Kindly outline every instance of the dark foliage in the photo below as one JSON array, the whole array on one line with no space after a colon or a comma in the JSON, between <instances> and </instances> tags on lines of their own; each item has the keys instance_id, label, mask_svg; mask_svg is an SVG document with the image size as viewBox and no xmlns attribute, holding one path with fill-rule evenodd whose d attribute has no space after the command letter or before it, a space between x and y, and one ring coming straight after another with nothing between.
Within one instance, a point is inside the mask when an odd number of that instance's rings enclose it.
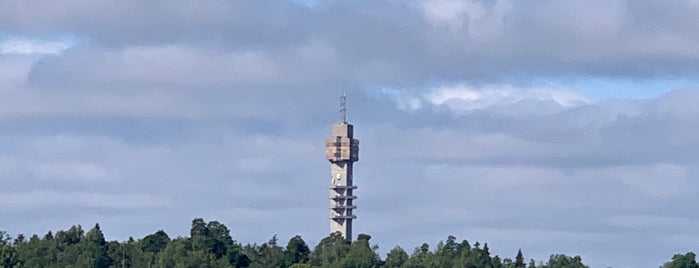
<instances>
[{"instance_id":1,"label":"dark foliage","mask_svg":"<svg viewBox=\"0 0 699 268\"><path fill-rule=\"evenodd\" d=\"M547 262L525 261L524 255L520 249L512 259L491 256L488 245L476 242L472 245L467 241L457 242L456 237L450 236L444 241L438 243L433 251L427 243L415 248L411 255L398 245L389 252L383 261L377 252L378 246L370 244L371 235L361 234L352 244L338 233L334 233L321 240L312 252L300 236L292 237L285 247L280 246L276 235L263 244L241 245L232 238L228 227L216 221L207 222L199 218L193 220L189 237L179 237L172 239L161 229L138 240L131 238L124 242L112 241L107 242L98 224L85 233L79 224L65 231L49 232L43 236L33 235L28 239L20 233L14 239L0 230L0 267L11 268L18 267L184 267L188 268L203 267L271 267L294 268L326 267L331 268L418 268L441 267L487 268L587 268L580 256L552 255ZM670 262L665 263L661 268L698 268L694 253L676 254Z\"/></svg>"}]
</instances>

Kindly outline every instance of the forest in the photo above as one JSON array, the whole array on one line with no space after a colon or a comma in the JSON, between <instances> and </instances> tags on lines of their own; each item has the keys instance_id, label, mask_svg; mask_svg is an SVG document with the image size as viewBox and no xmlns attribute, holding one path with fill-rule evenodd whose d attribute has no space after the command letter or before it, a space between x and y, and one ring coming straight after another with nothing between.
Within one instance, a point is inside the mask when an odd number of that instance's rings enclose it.
<instances>
[{"instance_id":1,"label":"forest","mask_svg":"<svg viewBox=\"0 0 699 268\"><path fill-rule=\"evenodd\" d=\"M139 239L130 238L124 242L106 241L98 223L86 233L80 225L75 225L67 230L51 231L42 236L35 234L28 238L21 233L13 237L0 230L0 262L4 268L17 267L179 267L185 268L206 267L266 267L301 268L317 267L340 268L370 268L374 267L397 268L458 267L473 268L587 268L579 255L573 257L555 253L546 261L526 260L520 249L512 258L491 255L488 245L477 242L470 244L466 239L460 242L452 235L431 249L427 242L408 252L397 245L383 259L377 252L379 246L370 244L371 235L361 234L351 243L336 232L325 237L312 250L300 236L292 237L284 247L274 235L269 241L259 244L240 244L231 237L229 229L218 221L207 222L200 218L192 220L190 236L171 238L164 231L160 230ZM698 268L694 252L677 254L660 268Z\"/></svg>"}]
</instances>

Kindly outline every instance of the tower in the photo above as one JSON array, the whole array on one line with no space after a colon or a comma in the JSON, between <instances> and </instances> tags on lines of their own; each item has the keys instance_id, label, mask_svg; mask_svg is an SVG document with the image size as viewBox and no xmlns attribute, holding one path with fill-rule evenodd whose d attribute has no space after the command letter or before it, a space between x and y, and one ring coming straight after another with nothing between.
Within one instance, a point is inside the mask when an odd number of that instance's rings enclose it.
<instances>
[{"instance_id":1,"label":"tower","mask_svg":"<svg viewBox=\"0 0 699 268\"><path fill-rule=\"evenodd\" d=\"M358 207L353 205L353 200L357 198L352 193L357 188L353 183L353 163L358 161L358 149L359 141L353 138L353 125L347 123L346 114L346 98L344 93L340 100L340 116L339 121L332 126L332 132L331 137L326 140L326 159L330 162L331 170L331 183L329 187L330 191L330 213L329 217L330 221L330 233L339 232L348 240L352 240L352 221L357 218L352 211Z\"/></svg>"}]
</instances>

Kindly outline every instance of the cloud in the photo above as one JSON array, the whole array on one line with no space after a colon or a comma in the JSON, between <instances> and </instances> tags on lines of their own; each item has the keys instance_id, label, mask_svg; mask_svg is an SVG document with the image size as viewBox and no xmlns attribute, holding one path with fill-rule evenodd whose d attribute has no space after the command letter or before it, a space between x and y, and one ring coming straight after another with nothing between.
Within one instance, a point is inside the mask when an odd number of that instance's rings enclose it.
<instances>
[{"instance_id":1,"label":"cloud","mask_svg":"<svg viewBox=\"0 0 699 268\"><path fill-rule=\"evenodd\" d=\"M455 35L465 30L471 39L481 41L486 41L503 33L504 17L511 9L511 1L507 0L498 0L492 3L480 1L427 0L421 2L421 6L423 14L427 19L438 26L443 25L447 26Z\"/></svg>"},{"instance_id":2,"label":"cloud","mask_svg":"<svg viewBox=\"0 0 699 268\"><path fill-rule=\"evenodd\" d=\"M5 54L58 54L74 45L70 40L51 41L47 41L17 37L4 40L0 43L0 55Z\"/></svg>"},{"instance_id":3,"label":"cloud","mask_svg":"<svg viewBox=\"0 0 699 268\"><path fill-rule=\"evenodd\" d=\"M611 224L622 228L635 229L664 229L664 231L672 232L673 230L682 229L687 229L688 226L693 224L693 220L688 218L680 217L668 217L638 214L639 215L619 215L615 216L610 219Z\"/></svg>"},{"instance_id":4,"label":"cloud","mask_svg":"<svg viewBox=\"0 0 699 268\"><path fill-rule=\"evenodd\" d=\"M436 106L444 105L453 112L461 113L496 106L506 106L530 101L534 101L542 103L550 102L559 106L564 109L586 104L591 101L579 93L571 90L548 88L537 88L517 87L505 84L501 85L488 85L477 87L471 86L464 84L458 84L451 86L444 86L433 89L427 94L426 98L428 102Z\"/></svg>"},{"instance_id":5,"label":"cloud","mask_svg":"<svg viewBox=\"0 0 699 268\"><path fill-rule=\"evenodd\" d=\"M225 82L245 82L252 83L269 79L273 77L275 72L275 64L265 52L247 51L236 53L215 53L211 51L201 50L195 48L170 45L159 47L138 47L126 49L117 55L120 69L114 73L121 75L114 78L121 80L134 80L148 82L162 82L182 84L207 84Z\"/></svg>"},{"instance_id":6,"label":"cloud","mask_svg":"<svg viewBox=\"0 0 699 268\"><path fill-rule=\"evenodd\" d=\"M98 166L84 163L64 164L55 164L42 164L38 166L37 177L50 178L63 178L67 179L90 180L103 180L107 176L105 170Z\"/></svg>"},{"instance_id":7,"label":"cloud","mask_svg":"<svg viewBox=\"0 0 699 268\"><path fill-rule=\"evenodd\" d=\"M542 114L559 112L592 103L593 100L574 90L549 87L523 86L516 86L509 84L470 85L465 83L424 88L421 93L415 93L405 89L396 89L385 87L381 87L377 90L380 95L385 97L392 101L399 110L410 111L418 110L426 106L435 109L444 108L456 115L482 110L490 110L495 109L508 114ZM371 90L367 90L368 94L377 95Z\"/></svg>"},{"instance_id":8,"label":"cloud","mask_svg":"<svg viewBox=\"0 0 699 268\"><path fill-rule=\"evenodd\" d=\"M519 246L540 260L559 250L581 255L594 266L638 266L665 261L673 254L693 249L677 236L696 237L686 212L695 204L699 167L696 160L699 92L691 86L697 81L696 28L698 6L691 1L530 1L497 1L341 1L319 2L311 8L287 1L216 1L193 5L185 0L162 3L135 1L68 1L57 4L27 1L0 1L0 24L8 37L0 47L0 178L3 182L0 215L10 233L32 233L99 221L108 236L121 240L163 228L172 236L187 234L187 223L195 216L223 220L241 242L261 242L276 232L283 238L299 233L310 243L327 235L326 220L328 163L323 159L323 142L337 116L337 97L344 91L349 95L349 117L361 142L361 160L356 166L358 216L356 233L368 232L385 248L397 244L409 247L454 236L491 242L496 254L512 257ZM605 95L599 91L616 90L617 81L631 81L621 93ZM574 84L578 81L613 81L598 89L595 83ZM666 219L674 230L657 226ZM683 90L673 85L672 81L682 81Z\"/></svg>"},{"instance_id":9,"label":"cloud","mask_svg":"<svg viewBox=\"0 0 699 268\"><path fill-rule=\"evenodd\" d=\"M365 2L352 4L335 2L312 9L290 2L263 1L247 2L212 2L193 6L189 3L177 1L167 5L132 1L117 4L107 1L70 1L54 8L34 9L39 3L5 3L4 10L9 10L2 21L8 33L31 36L46 33L71 34L101 46L116 48L131 47L161 47L175 44L222 50L276 50L283 52L313 39L325 42L338 55L336 64L349 67L336 70L349 76L355 74L376 84L388 82L414 86L424 80L469 79L491 81L504 77L558 73L574 75L609 75L634 78L678 74L689 75L697 65L696 51L691 49L699 37L691 27L681 27L697 23L696 12L699 7L690 1L649 3L628 1L594 1L584 4L543 0L526 3L507 1L454 1L438 0L410 4L389 1ZM656 10L664 10L663 16L654 16ZM263 11L271 16L255 16Z\"/></svg>"},{"instance_id":10,"label":"cloud","mask_svg":"<svg viewBox=\"0 0 699 268\"><path fill-rule=\"evenodd\" d=\"M404 92L400 90L387 88L380 88L379 93L387 97L392 101L393 101L398 109L406 111L413 111L422 108L423 104L423 100L418 97L409 96L408 93Z\"/></svg>"},{"instance_id":11,"label":"cloud","mask_svg":"<svg viewBox=\"0 0 699 268\"><path fill-rule=\"evenodd\" d=\"M47 190L29 192L7 193L3 194L0 198L0 203L5 211L30 211L42 209L83 208L124 209L144 209L166 207L173 202L167 198L160 196L154 196L146 194L113 194L89 192L62 192Z\"/></svg>"}]
</instances>

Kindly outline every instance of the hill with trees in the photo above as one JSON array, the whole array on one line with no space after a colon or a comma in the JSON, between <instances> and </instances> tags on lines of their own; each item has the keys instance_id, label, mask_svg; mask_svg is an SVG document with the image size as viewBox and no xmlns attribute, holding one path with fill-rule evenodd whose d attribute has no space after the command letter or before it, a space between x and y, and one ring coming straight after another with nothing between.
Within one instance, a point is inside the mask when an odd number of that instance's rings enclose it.
<instances>
[{"instance_id":1,"label":"hill with trees","mask_svg":"<svg viewBox=\"0 0 699 268\"><path fill-rule=\"evenodd\" d=\"M259 244L240 244L231 237L229 229L225 225L215 221L207 222L200 218L192 220L190 236L171 238L164 231L160 230L139 239L130 238L124 242L106 241L98 223L86 233L80 225L41 236L35 234L28 238L20 233L15 238L0 230L0 265L6 268L15 267L178 267L186 268L203 267L240 267L263 268L273 267L296 268L324 267L331 268L370 268L377 267L394 268L451 267L477 268L587 268L578 255L573 257L555 253L545 262L526 259L520 249L513 258L491 256L489 245L476 242L472 244L465 240L460 242L452 235L432 248L426 243L409 252L398 246L394 248L382 259L377 252L378 246L370 243L371 236L361 233L355 241L350 242L335 233L323 238L312 250L300 236L292 237L284 247L274 235L269 241ZM660 268L699 268L695 259L695 253L678 254Z\"/></svg>"}]
</instances>

